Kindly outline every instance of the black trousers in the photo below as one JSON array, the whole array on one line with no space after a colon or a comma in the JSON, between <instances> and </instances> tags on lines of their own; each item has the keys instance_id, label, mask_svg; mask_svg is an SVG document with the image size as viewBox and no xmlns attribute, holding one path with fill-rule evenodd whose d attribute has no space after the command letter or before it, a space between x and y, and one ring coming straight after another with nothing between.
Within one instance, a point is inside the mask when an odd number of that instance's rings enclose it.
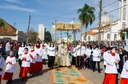
<instances>
[{"instance_id":1,"label":"black trousers","mask_svg":"<svg viewBox=\"0 0 128 84\"><path fill-rule=\"evenodd\" d=\"M89 69L91 69L92 71L93 67L93 60L91 56L89 59Z\"/></svg>"},{"instance_id":2,"label":"black trousers","mask_svg":"<svg viewBox=\"0 0 128 84\"><path fill-rule=\"evenodd\" d=\"M49 56L49 57L48 61L49 60L48 64L49 68L53 68L54 64L55 58L54 56Z\"/></svg>"},{"instance_id":3,"label":"black trousers","mask_svg":"<svg viewBox=\"0 0 128 84\"><path fill-rule=\"evenodd\" d=\"M47 55L48 59L48 66L50 69L50 64L49 61L50 63L49 56L49 55Z\"/></svg>"},{"instance_id":4,"label":"black trousers","mask_svg":"<svg viewBox=\"0 0 128 84\"><path fill-rule=\"evenodd\" d=\"M80 68L84 68L85 64L84 63L84 56L81 56L81 59Z\"/></svg>"},{"instance_id":5,"label":"black trousers","mask_svg":"<svg viewBox=\"0 0 128 84\"><path fill-rule=\"evenodd\" d=\"M100 68L100 62L96 61L93 61L93 71L97 70L96 69L96 63L98 67L98 72L101 73Z\"/></svg>"},{"instance_id":6,"label":"black trousers","mask_svg":"<svg viewBox=\"0 0 128 84\"><path fill-rule=\"evenodd\" d=\"M77 58L73 56L72 59L72 65L77 66L77 61L76 60Z\"/></svg>"},{"instance_id":7,"label":"black trousers","mask_svg":"<svg viewBox=\"0 0 128 84\"><path fill-rule=\"evenodd\" d=\"M20 58L18 61L20 68L22 64L22 60Z\"/></svg>"},{"instance_id":8,"label":"black trousers","mask_svg":"<svg viewBox=\"0 0 128 84\"><path fill-rule=\"evenodd\" d=\"M77 56L77 67L80 68L81 62L81 56Z\"/></svg>"}]
</instances>

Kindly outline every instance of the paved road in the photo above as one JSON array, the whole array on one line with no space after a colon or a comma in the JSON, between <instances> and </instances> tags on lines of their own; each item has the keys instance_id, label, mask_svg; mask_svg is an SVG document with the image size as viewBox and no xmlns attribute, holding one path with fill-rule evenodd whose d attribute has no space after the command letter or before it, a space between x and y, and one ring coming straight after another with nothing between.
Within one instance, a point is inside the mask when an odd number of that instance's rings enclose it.
<instances>
[{"instance_id":1,"label":"paved road","mask_svg":"<svg viewBox=\"0 0 128 84\"><path fill-rule=\"evenodd\" d=\"M43 71L39 74L33 77L32 76L28 76L28 79L25 81L21 81L18 76L19 76L19 70L20 72L19 68L20 69L18 64L17 62L16 67L15 71L16 71L13 78L14 79L12 84L50 84L51 78L50 79L51 75L50 77L50 71L47 67L47 65L44 65L44 67ZM95 83L93 84L102 84L102 81L104 76L103 69L101 74L97 73L99 72L94 72L88 69L84 69L80 71L84 74L85 74L86 77L93 82ZM5 83L7 82L2 80L2 84L7 84Z\"/></svg>"}]
</instances>

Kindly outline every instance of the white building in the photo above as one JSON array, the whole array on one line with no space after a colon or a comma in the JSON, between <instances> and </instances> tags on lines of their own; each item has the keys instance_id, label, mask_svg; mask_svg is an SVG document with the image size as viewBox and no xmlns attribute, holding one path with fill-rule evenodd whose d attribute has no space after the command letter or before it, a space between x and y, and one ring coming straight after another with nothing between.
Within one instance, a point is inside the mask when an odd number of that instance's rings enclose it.
<instances>
[{"instance_id":1,"label":"white building","mask_svg":"<svg viewBox=\"0 0 128 84\"><path fill-rule=\"evenodd\" d=\"M1 23L4 23L5 26L0 26L0 40L7 41L5 40L10 40L22 42L25 42L27 37L25 33L23 31L19 31L14 27L10 25L4 20L1 18L0 19Z\"/></svg>"},{"instance_id":2,"label":"white building","mask_svg":"<svg viewBox=\"0 0 128 84\"><path fill-rule=\"evenodd\" d=\"M119 19L115 21L111 22L108 16L103 15L101 19L101 23L102 27L100 29L100 35L101 41L115 41L122 40L119 33L122 32L120 31L126 28L128 28L128 5L127 7L128 3L128 0L119 0L119 9L120 7L119 12ZM85 41L96 41L100 40L98 38L99 30L98 32L99 28L100 27L97 27L93 28L90 30L86 32L82 35L82 40ZM86 37L85 35L86 33Z\"/></svg>"},{"instance_id":3,"label":"white building","mask_svg":"<svg viewBox=\"0 0 128 84\"><path fill-rule=\"evenodd\" d=\"M38 27L38 37L40 40L44 40L44 38L45 28L43 24L39 24Z\"/></svg>"}]
</instances>

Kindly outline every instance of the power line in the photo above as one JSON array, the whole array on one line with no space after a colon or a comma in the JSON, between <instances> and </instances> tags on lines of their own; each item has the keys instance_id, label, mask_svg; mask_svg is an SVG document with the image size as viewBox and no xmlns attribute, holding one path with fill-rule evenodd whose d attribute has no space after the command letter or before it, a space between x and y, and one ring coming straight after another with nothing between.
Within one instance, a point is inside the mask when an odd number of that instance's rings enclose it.
<instances>
[{"instance_id":1,"label":"power line","mask_svg":"<svg viewBox=\"0 0 128 84\"><path fill-rule=\"evenodd\" d=\"M124 7L128 6L128 4L125 5L121 7L116 8L110 11L106 12L106 14L108 14L112 12L116 11ZM94 19L96 19L100 16L98 16ZM102 15L104 15L103 13Z\"/></svg>"},{"instance_id":2,"label":"power line","mask_svg":"<svg viewBox=\"0 0 128 84\"><path fill-rule=\"evenodd\" d=\"M115 3L115 2L119 2L117 0L113 1L113 2L108 4L105 6L102 7L105 8Z\"/></svg>"}]
</instances>

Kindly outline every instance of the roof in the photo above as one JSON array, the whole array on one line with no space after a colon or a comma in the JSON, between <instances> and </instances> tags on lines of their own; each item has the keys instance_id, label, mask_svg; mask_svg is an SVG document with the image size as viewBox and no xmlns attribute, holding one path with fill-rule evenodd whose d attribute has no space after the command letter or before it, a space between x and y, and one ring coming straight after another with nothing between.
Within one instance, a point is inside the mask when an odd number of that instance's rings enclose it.
<instances>
[{"instance_id":1,"label":"roof","mask_svg":"<svg viewBox=\"0 0 128 84\"><path fill-rule=\"evenodd\" d=\"M93 35L98 33L96 32L94 32L91 30L88 31L83 34L89 35Z\"/></svg>"},{"instance_id":2,"label":"roof","mask_svg":"<svg viewBox=\"0 0 128 84\"><path fill-rule=\"evenodd\" d=\"M1 18L0 19L0 35L3 36L9 36L7 35L11 36L15 36L16 34L17 29L11 25L6 22L6 21Z\"/></svg>"},{"instance_id":3,"label":"roof","mask_svg":"<svg viewBox=\"0 0 128 84\"><path fill-rule=\"evenodd\" d=\"M112 26L118 24L118 21L120 20L117 20L113 21L113 22L100 27L99 29L99 26L92 28L90 29L92 30L96 30L100 29L101 30L105 28L108 28L109 30L110 26Z\"/></svg>"}]
</instances>

